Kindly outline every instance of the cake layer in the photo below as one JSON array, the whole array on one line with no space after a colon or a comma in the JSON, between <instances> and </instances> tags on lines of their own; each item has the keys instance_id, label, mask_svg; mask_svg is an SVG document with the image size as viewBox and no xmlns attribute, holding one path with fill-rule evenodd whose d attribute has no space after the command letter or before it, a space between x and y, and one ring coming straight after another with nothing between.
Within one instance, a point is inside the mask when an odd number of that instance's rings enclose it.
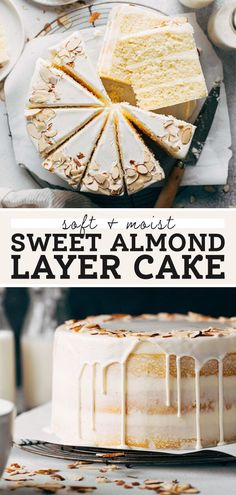
<instances>
[{"instance_id":1,"label":"cake layer","mask_svg":"<svg viewBox=\"0 0 236 495\"><path fill-rule=\"evenodd\" d=\"M124 177L128 193L131 194L138 191L151 184L164 179L164 172L159 163L147 147L140 136L139 136L130 122L118 111L116 113L116 121L118 140L122 165L124 172Z\"/></svg>"},{"instance_id":2,"label":"cake layer","mask_svg":"<svg viewBox=\"0 0 236 495\"><path fill-rule=\"evenodd\" d=\"M84 127L54 152L49 155L42 165L46 169L51 172L55 173L60 177L68 182L73 188L78 188L88 163L98 140L101 134L107 118L108 110L104 109L103 111Z\"/></svg>"},{"instance_id":3,"label":"cake layer","mask_svg":"<svg viewBox=\"0 0 236 495\"><path fill-rule=\"evenodd\" d=\"M162 85L158 85L158 93L156 90L156 86L153 85L145 88L145 87L140 88L140 85L135 76L133 80L133 86L135 90L138 104L141 108L148 110L153 110L158 108L162 108L167 106L174 105L179 102L184 101L203 98L207 94L203 93L201 82L200 80L196 81L195 79L180 81L175 82L177 83Z\"/></svg>"},{"instance_id":4,"label":"cake layer","mask_svg":"<svg viewBox=\"0 0 236 495\"><path fill-rule=\"evenodd\" d=\"M46 109L30 109L25 112L27 123L27 131L34 145L42 157L43 157L61 144L81 128L102 110L91 107L92 108L68 108L54 109L50 108Z\"/></svg>"},{"instance_id":5,"label":"cake layer","mask_svg":"<svg viewBox=\"0 0 236 495\"><path fill-rule=\"evenodd\" d=\"M105 103L109 103L109 98L97 72L94 68L86 52L84 41L82 35L79 31L74 32L64 40L50 49L52 62L57 68L61 69L67 73L80 83L84 85L96 95L100 99Z\"/></svg>"},{"instance_id":6,"label":"cake layer","mask_svg":"<svg viewBox=\"0 0 236 495\"><path fill-rule=\"evenodd\" d=\"M28 104L30 108L49 107L60 107L77 106L81 107L86 106L97 106L102 107L103 103L89 91L77 82L76 82L64 72L55 68L48 62L42 59L38 59L36 63L35 70L31 82Z\"/></svg>"},{"instance_id":7,"label":"cake layer","mask_svg":"<svg viewBox=\"0 0 236 495\"><path fill-rule=\"evenodd\" d=\"M123 186L123 175L120 163L119 152L117 142L116 132L114 118L114 112L113 109L110 113L104 129L89 164L85 175L82 181L82 185L81 190L93 193L97 193L114 196L123 194L124 189Z\"/></svg>"},{"instance_id":8,"label":"cake layer","mask_svg":"<svg viewBox=\"0 0 236 495\"><path fill-rule=\"evenodd\" d=\"M188 152L192 139L196 127L181 120L178 120L171 116L161 115L151 112L143 110L137 107L132 106L126 103L122 103L121 106L122 110L126 117L130 119L135 125L152 139L157 142L158 145L162 147L171 155L177 158L184 158Z\"/></svg>"},{"instance_id":9,"label":"cake layer","mask_svg":"<svg viewBox=\"0 0 236 495\"><path fill-rule=\"evenodd\" d=\"M139 447L148 449L165 448L189 448L214 445L235 440L236 436L235 412L236 408L236 335L235 320L224 319L216 320L191 314L188 317L164 315L145 315L135 318L125 315L105 315L80 321L71 321L57 330L55 335L54 352L52 415L52 430L66 442L104 446Z\"/></svg>"}]
</instances>

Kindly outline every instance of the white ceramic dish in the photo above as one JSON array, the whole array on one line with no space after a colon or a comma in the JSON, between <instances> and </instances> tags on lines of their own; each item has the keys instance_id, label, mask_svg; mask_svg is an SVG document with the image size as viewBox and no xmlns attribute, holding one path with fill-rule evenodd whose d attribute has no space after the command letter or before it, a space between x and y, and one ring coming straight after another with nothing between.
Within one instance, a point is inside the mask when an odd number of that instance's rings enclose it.
<instances>
[{"instance_id":1,"label":"white ceramic dish","mask_svg":"<svg viewBox=\"0 0 236 495\"><path fill-rule=\"evenodd\" d=\"M51 6L55 7L72 4L78 1L79 0L31 0L35 3L47 6Z\"/></svg>"},{"instance_id":2,"label":"white ceramic dish","mask_svg":"<svg viewBox=\"0 0 236 495\"><path fill-rule=\"evenodd\" d=\"M13 423L15 415L15 407L12 402L0 399L0 478L6 465L10 452L12 444L13 427Z\"/></svg>"},{"instance_id":3,"label":"white ceramic dish","mask_svg":"<svg viewBox=\"0 0 236 495\"><path fill-rule=\"evenodd\" d=\"M21 53L24 46L25 40L24 29L22 21L19 12L11 0L0 0L0 17L1 23L4 29L10 58L9 62L4 65L0 70L0 82L9 74L19 57Z\"/></svg>"}]
</instances>

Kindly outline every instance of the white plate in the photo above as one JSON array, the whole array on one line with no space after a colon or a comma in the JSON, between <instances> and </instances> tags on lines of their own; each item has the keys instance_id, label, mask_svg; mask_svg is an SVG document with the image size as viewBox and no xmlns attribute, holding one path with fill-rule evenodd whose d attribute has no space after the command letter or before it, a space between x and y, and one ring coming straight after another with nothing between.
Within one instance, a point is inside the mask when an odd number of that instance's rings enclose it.
<instances>
[{"instance_id":1,"label":"white plate","mask_svg":"<svg viewBox=\"0 0 236 495\"><path fill-rule=\"evenodd\" d=\"M19 13L14 4L9 0L0 0L0 21L5 33L10 59L8 63L3 66L0 70L0 82L9 74L19 57L21 53L24 46L25 39L24 34L24 29L22 21Z\"/></svg>"},{"instance_id":2,"label":"white plate","mask_svg":"<svg viewBox=\"0 0 236 495\"><path fill-rule=\"evenodd\" d=\"M47 6L51 6L55 7L72 4L77 2L79 0L32 0L32 2L43 5Z\"/></svg>"}]
</instances>

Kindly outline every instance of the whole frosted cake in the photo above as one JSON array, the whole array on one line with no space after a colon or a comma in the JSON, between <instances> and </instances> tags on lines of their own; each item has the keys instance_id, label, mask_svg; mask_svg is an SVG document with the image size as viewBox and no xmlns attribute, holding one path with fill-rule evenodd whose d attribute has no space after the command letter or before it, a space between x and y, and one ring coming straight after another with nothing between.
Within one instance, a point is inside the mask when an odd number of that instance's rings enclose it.
<instances>
[{"instance_id":1,"label":"whole frosted cake","mask_svg":"<svg viewBox=\"0 0 236 495\"><path fill-rule=\"evenodd\" d=\"M172 448L177 449L200 448L236 441L236 319L221 318L217 319L191 313L187 315L160 314L154 315L144 315L137 317L126 315L103 315L82 320L71 320L58 328L55 335L54 350L52 411L52 430L63 442L78 445L110 446L124 448L165 449Z\"/></svg>"}]
</instances>

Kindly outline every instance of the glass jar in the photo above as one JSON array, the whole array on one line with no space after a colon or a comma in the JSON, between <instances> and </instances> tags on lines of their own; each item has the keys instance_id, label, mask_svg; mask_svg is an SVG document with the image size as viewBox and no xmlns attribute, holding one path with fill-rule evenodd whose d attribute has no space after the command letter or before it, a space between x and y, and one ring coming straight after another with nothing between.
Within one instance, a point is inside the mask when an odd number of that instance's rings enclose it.
<instances>
[{"instance_id":1,"label":"glass jar","mask_svg":"<svg viewBox=\"0 0 236 495\"><path fill-rule=\"evenodd\" d=\"M27 409L35 407L50 401L51 397L52 365L53 335L58 323L57 315L58 303L62 296L62 289L29 288L30 302L23 329L21 340L22 372L23 381L24 403Z\"/></svg>"},{"instance_id":2,"label":"glass jar","mask_svg":"<svg viewBox=\"0 0 236 495\"><path fill-rule=\"evenodd\" d=\"M16 372L15 367L15 341L14 334L12 330L5 314L4 305L4 295L5 289L0 288L0 398L3 399L9 400L13 402L15 401L15 391L16 387L15 376Z\"/></svg>"},{"instance_id":3,"label":"glass jar","mask_svg":"<svg viewBox=\"0 0 236 495\"><path fill-rule=\"evenodd\" d=\"M227 50L236 50L236 0L234 2L224 5L210 16L208 23L208 33L209 37L214 44L218 47Z\"/></svg>"}]
</instances>

